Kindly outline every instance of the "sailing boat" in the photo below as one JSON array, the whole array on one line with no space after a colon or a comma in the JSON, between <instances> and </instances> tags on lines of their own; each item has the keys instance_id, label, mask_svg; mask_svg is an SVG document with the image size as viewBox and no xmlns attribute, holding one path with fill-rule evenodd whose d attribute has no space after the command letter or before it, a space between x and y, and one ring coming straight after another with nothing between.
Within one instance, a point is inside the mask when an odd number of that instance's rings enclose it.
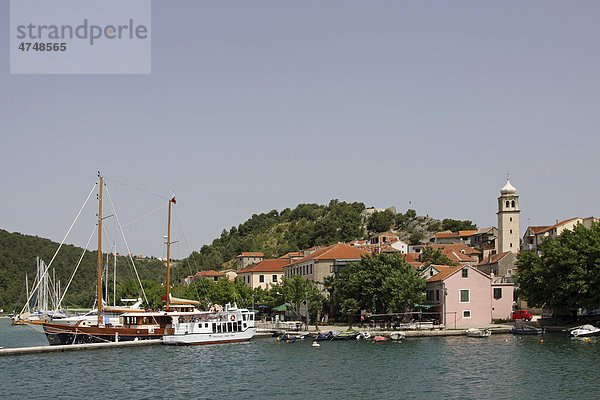
<instances>
[{"instance_id":1,"label":"sailing boat","mask_svg":"<svg viewBox=\"0 0 600 400\"><path fill-rule=\"evenodd\" d=\"M166 310L161 312L147 312L143 310L128 310L117 318L107 316L103 311L126 311L104 306L102 299L102 223L103 219L102 214L103 177L99 176L100 182L98 199L99 201L98 228L97 297L97 317L95 322L85 318L72 325L56 323L42 323L48 342L52 345L75 344L114 341L127 341L162 338L164 334L173 332L173 317L179 312L195 312L194 304L200 303L190 301L185 304L170 305L169 285L167 283ZM170 237L170 224L171 206L177 202L173 196L168 200L169 212L169 239ZM169 255L167 255L167 279L169 279Z\"/></svg>"}]
</instances>

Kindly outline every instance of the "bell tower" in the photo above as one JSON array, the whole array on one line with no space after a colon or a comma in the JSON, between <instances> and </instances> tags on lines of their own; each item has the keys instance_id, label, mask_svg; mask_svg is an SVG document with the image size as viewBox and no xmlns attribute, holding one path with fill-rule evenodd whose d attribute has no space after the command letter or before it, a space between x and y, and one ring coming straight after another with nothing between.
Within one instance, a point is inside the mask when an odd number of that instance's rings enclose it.
<instances>
[{"instance_id":1,"label":"bell tower","mask_svg":"<svg viewBox=\"0 0 600 400\"><path fill-rule=\"evenodd\" d=\"M508 251L515 253L519 252L520 248L520 222L519 217L520 213L519 204L519 197L516 193L516 188L512 185L507 177L506 185L501 190L501 194L498 200L498 229L497 252L499 254Z\"/></svg>"}]
</instances>

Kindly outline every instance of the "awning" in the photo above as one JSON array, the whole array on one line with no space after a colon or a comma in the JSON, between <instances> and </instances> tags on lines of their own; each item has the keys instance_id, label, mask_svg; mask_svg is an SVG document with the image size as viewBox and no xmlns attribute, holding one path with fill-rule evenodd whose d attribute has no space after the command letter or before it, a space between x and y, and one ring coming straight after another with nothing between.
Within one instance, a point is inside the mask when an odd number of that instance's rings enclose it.
<instances>
[{"instance_id":1,"label":"awning","mask_svg":"<svg viewBox=\"0 0 600 400\"><path fill-rule=\"evenodd\" d=\"M286 305L284 304L281 305L277 307L275 307L271 310L278 311L287 311L288 309Z\"/></svg>"},{"instance_id":2,"label":"awning","mask_svg":"<svg viewBox=\"0 0 600 400\"><path fill-rule=\"evenodd\" d=\"M430 308L435 307L440 305L442 304L414 304L414 307L426 308Z\"/></svg>"}]
</instances>

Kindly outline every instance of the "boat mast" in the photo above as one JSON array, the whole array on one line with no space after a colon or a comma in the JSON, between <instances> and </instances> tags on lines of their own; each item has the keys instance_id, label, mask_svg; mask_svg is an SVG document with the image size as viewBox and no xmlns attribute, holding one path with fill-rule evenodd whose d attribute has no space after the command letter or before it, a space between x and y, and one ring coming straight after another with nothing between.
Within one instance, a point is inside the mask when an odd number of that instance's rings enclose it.
<instances>
[{"instance_id":1,"label":"boat mast","mask_svg":"<svg viewBox=\"0 0 600 400\"><path fill-rule=\"evenodd\" d=\"M102 219L102 197L103 181L103 177L98 173L100 181L99 188L99 194L98 198L99 202L98 223L98 250L97 273L97 281L98 279L97 288L98 291L97 296L98 298L97 303L98 317L97 322L99 326L101 324L102 298L102 264L101 241Z\"/></svg>"},{"instance_id":2,"label":"boat mast","mask_svg":"<svg viewBox=\"0 0 600 400\"><path fill-rule=\"evenodd\" d=\"M166 289L166 310L170 310L170 287L169 289L170 283L170 247L171 243L170 238L171 211L171 204L177 204L174 196L169 200L168 215L168 220L167 245L167 266Z\"/></svg>"},{"instance_id":3,"label":"boat mast","mask_svg":"<svg viewBox=\"0 0 600 400\"><path fill-rule=\"evenodd\" d=\"M116 293L117 295L116 288L116 262L117 264L116 255L116 241L114 242L113 259L113 267L114 271L113 278L113 306L116 306Z\"/></svg>"}]
</instances>

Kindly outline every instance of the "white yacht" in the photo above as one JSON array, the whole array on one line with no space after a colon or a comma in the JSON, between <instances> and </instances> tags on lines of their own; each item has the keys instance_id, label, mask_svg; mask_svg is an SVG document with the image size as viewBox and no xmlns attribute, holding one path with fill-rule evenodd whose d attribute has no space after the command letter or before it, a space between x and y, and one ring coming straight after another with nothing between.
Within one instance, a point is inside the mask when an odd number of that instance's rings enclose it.
<instances>
[{"instance_id":1,"label":"white yacht","mask_svg":"<svg viewBox=\"0 0 600 400\"><path fill-rule=\"evenodd\" d=\"M172 317L173 333L166 333L163 337L163 344L170 345L192 345L216 343L223 343L247 341L255 335L256 331L254 316L254 312L247 309L241 309L234 305L227 304L224 310L215 312L207 311L200 311L184 312Z\"/></svg>"}]
</instances>

